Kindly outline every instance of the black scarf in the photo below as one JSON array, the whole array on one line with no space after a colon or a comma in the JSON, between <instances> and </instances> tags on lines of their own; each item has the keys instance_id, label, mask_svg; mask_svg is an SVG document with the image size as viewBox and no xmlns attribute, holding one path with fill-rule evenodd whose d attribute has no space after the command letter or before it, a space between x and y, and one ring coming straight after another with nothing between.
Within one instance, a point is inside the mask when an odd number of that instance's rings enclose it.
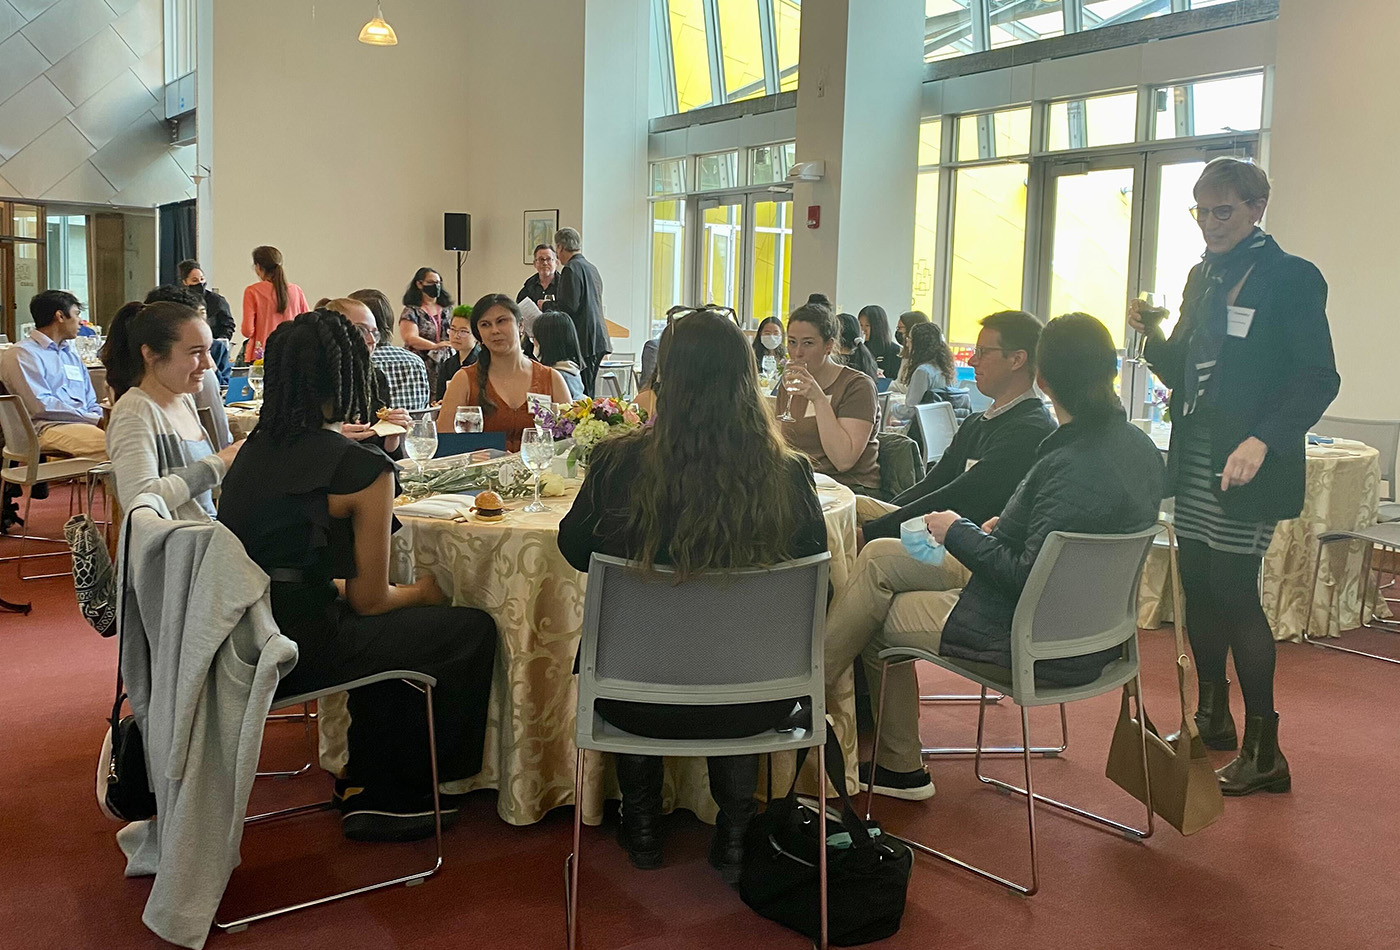
<instances>
[{"instance_id":1,"label":"black scarf","mask_svg":"<svg viewBox=\"0 0 1400 950\"><path fill-rule=\"evenodd\" d=\"M1202 278L1204 287L1194 301L1193 326L1188 342L1184 381L1183 414L1189 414L1196 410L1200 397L1210 402L1218 386L1218 374L1214 368L1209 369L1206 383L1203 387L1198 376L1198 367L1218 361L1228 330L1228 300L1231 290L1240 283L1261 258L1261 251L1273 243L1271 238L1258 227L1228 251L1222 253L1204 252Z\"/></svg>"}]
</instances>

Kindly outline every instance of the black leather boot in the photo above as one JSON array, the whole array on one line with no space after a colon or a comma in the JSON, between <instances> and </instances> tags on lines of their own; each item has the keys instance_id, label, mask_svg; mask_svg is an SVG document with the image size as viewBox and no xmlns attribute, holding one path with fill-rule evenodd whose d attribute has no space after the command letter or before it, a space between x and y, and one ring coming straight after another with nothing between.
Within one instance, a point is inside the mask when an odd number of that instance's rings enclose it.
<instances>
[{"instance_id":1,"label":"black leather boot","mask_svg":"<svg viewBox=\"0 0 1400 950\"><path fill-rule=\"evenodd\" d=\"M750 821L757 812L757 803L754 798L758 777L759 757L755 755L712 757L708 760L709 781L712 795L720 808L709 854L709 863L718 870L726 884L737 885L742 868L744 839Z\"/></svg>"},{"instance_id":2,"label":"black leather boot","mask_svg":"<svg viewBox=\"0 0 1400 950\"><path fill-rule=\"evenodd\" d=\"M1247 716L1244 737L1239 756L1217 772L1222 793L1227 796L1244 796L1260 790L1276 793L1288 792L1292 786L1288 762L1277 745L1278 713L1261 717Z\"/></svg>"},{"instance_id":3,"label":"black leather boot","mask_svg":"<svg viewBox=\"0 0 1400 950\"><path fill-rule=\"evenodd\" d=\"M1237 734L1229 703L1229 680L1219 683L1200 681L1198 685L1198 708L1194 716L1196 726L1205 746L1218 751L1234 750L1237 745ZM1165 737L1165 741L1172 743L1179 737L1179 733L1173 733Z\"/></svg>"},{"instance_id":4,"label":"black leather boot","mask_svg":"<svg viewBox=\"0 0 1400 950\"><path fill-rule=\"evenodd\" d=\"M624 847L633 866L639 869L657 869L663 864L659 828L662 801L663 759L659 757L631 755L616 755L615 759L616 771L622 796L622 812L618 838L619 844Z\"/></svg>"}]
</instances>

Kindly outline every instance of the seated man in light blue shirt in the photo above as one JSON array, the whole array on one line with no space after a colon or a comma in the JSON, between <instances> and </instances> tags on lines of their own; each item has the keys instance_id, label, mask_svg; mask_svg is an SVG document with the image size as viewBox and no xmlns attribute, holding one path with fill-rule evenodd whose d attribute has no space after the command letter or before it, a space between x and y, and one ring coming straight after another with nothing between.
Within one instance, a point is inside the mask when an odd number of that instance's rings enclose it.
<instances>
[{"instance_id":1,"label":"seated man in light blue shirt","mask_svg":"<svg viewBox=\"0 0 1400 950\"><path fill-rule=\"evenodd\" d=\"M73 294L59 290L46 290L33 298L29 307L35 328L28 337L6 351L0 361L0 379L10 394L18 397L35 424L41 451L97 459L107 459L105 434L99 425L104 417L87 369L70 342L78 336L82 306Z\"/></svg>"}]
</instances>

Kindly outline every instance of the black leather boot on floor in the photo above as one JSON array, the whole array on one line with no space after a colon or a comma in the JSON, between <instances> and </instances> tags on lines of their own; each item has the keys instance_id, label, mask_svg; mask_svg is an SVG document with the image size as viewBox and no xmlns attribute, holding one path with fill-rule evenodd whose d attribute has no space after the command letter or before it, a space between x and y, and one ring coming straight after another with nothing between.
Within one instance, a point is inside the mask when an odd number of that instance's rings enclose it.
<instances>
[{"instance_id":1,"label":"black leather boot on floor","mask_svg":"<svg viewBox=\"0 0 1400 950\"><path fill-rule=\"evenodd\" d=\"M1278 746L1278 713L1272 713L1266 717L1246 717L1245 732L1239 756L1217 772L1222 793L1227 796L1244 796L1260 790L1276 793L1288 792L1292 786L1288 762Z\"/></svg>"},{"instance_id":2,"label":"black leather boot on floor","mask_svg":"<svg viewBox=\"0 0 1400 950\"><path fill-rule=\"evenodd\" d=\"M720 808L709 854L709 863L718 870L726 884L737 885L742 868L744 839L750 821L757 812L757 803L753 796L757 784L759 760L757 756L712 757L708 763L711 793Z\"/></svg>"},{"instance_id":3,"label":"black leather boot on floor","mask_svg":"<svg viewBox=\"0 0 1400 950\"><path fill-rule=\"evenodd\" d=\"M646 870L659 868L663 864L659 828L662 801L663 759L657 757L630 755L616 755L615 761L618 780L622 795L622 810L618 841L625 848L634 867Z\"/></svg>"},{"instance_id":4,"label":"black leather boot on floor","mask_svg":"<svg viewBox=\"0 0 1400 950\"><path fill-rule=\"evenodd\" d=\"M1229 706L1229 680L1220 683L1198 682L1198 708L1194 716L1195 724L1206 747L1218 751L1234 750L1237 746L1237 736L1236 727ZM1176 741L1179 732L1164 737L1168 743Z\"/></svg>"}]
</instances>

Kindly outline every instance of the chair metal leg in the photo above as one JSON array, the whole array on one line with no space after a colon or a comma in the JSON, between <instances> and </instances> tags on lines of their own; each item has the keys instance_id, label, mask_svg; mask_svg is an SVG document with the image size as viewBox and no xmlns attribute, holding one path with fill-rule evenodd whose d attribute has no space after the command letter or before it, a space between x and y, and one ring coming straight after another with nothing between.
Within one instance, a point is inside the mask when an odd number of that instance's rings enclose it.
<instances>
[{"instance_id":1,"label":"chair metal leg","mask_svg":"<svg viewBox=\"0 0 1400 950\"><path fill-rule=\"evenodd\" d=\"M232 933L246 930L249 925L289 913L401 884L405 886L414 886L437 872L443 863L442 819L436 739L435 720L432 703L433 688L425 685L420 688L425 697L434 818L435 858L433 865L427 869L364 886L224 922L215 919L214 924L222 930ZM298 806L247 818L244 822L249 825L334 808L334 801Z\"/></svg>"},{"instance_id":2,"label":"chair metal leg","mask_svg":"<svg viewBox=\"0 0 1400 950\"><path fill-rule=\"evenodd\" d=\"M584 758L583 750L577 750L574 803L572 851L566 860L566 912L567 946L568 950L576 950L578 943L578 909L579 863L581 839L581 821L583 792Z\"/></svg>"},{"instance_id":3,"label":"chair metal leg","mask_svg":"<svg viewBox=\"0 0 1400 950\"><path fill-rule=\"evenodd\" d=\"M971 694L926 694L919 697L921 703L926 704L953 703L969 703L982 701L980 696ZM985 701L989 703L996 705L1006 698L1003 693L992 693Z\"/></svg>"},{"instance_id":4,"label":"chair metal leg","mask_svg":"<svg viewBox=\"0 0 1400 950\"><path fill-rule=\"evenodd\" d=\"M1400 666L1400 659L1327 642L1325 630L1322 638L1311 638L1311 623L1322 558L1327 542L1319 540L1318 549L1303 636L1303 641L1324 649L1365 657ZM1374 545L1368 542L1363 557L1361 580L1361 613L1362 627L1368 629L1379 629L1390 633L1400 629L1400 624L1375 618L1374 611L1378 609L1383 596L1378 588L1376 594L1377 602L1373 608L1370 603L1370 592ZM1393 550L1385 546L1386 551Z\"/></svg>"},{"instance_id":5,"label":"chair metal leg","mask_svg":"<svg viewBox=\"0 0 1400 950\"><path fill-rule=\"evenodd\" d=\"M867 786L865 816L867 823L871 818L875 785L875 771L878 764L878 754L881 738L887 674L890 663L887 659L882 663L875 722L874 743L872 747L870 780Z\"/></svg>"},{"instance_id":6,"label":"chair metal leg","mask_svg":"<svg viewBox=\"0 0 1400 950\"><path fill-rule=\"evenodd\" d=\"M30 535L30 514L32 503L32 485L26 494L25 511L23 516L24 524L24 531L19 537L20 544L18 555L4 558L0 560L15 560L17 564L17 575L20 581L28 581L58 577L72 576L71 565L68 571L36 575L25 575L24 570L24 561L59 556L70 556L71 552L67 548L65 540ZM25 555L26 541L38 541L63 544L66 549L59 551Z\"/></svg>"},{"instance_id":7,"label":"chair metal leg","mask_svg":"<svg viewBox=\"0 0 1400 950\"><path fill-rule=\"evenodd\" d=\"M822 807L818 808L819 840L822 846L818 848L819 858L819 880L820 950L828 950L829 944L828 869L828 849L825 845L828 839L828 823L827 810L823 800ZM819 785L825 798L826 766L825 743L817 747L818 757Z\"/></svg>"},{"instance_id":8,"label":"chair metal leg","mask_svg":"<svg viewBox=\"0 0 1400 950\"><path fill-rule=\"evenodd\" d=\"M980 754L984 756L1020 756L1023 752L1022 747L1008 746L1004 747L982 748L970 746L966 747L923 747L920 754L925 757L946 756L963 756ZM1061 740L1058 746L1031 747L1029 751L1034 754L1053 759L1068 749L1067 718L1064 704L1060 704L1059 708L1061 731ZM983 707L994 702L989 698Z\"/></svg>"},{"instance_id":9,"label":"chair metal leg","mask_svg":"<svg viewBox=\"0 0 1400 950\"><path fill-rule=\"evenodd\" d=\"M312 768L317 755L316 741L310 724L316 720L317 714L311 711L309 703L304 703L302 713L278 714L270 714L266 721L300 721L304 723L304 736L310 749L307 761L296 770L283 770L261 771L255 773L255 778L270 778L288 780L307 772Z\"/></svg>"}]
</instances>

